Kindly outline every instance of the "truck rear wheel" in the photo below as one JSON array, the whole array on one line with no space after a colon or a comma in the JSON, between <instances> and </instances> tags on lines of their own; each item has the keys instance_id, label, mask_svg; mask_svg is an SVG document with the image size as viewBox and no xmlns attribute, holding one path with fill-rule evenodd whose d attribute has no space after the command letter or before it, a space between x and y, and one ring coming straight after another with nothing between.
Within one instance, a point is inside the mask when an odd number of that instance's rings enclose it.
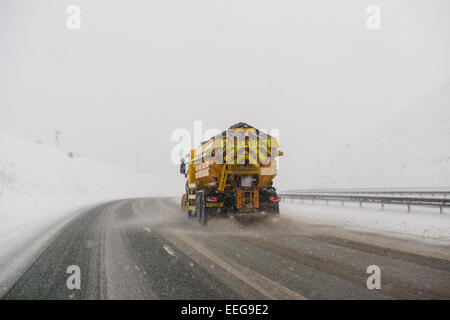
<instances>
[{"instance_id":1,"label":"truck rear wheel","mask_svg":"<svg viewBox=\"0 0 450 320\"><path fill-rule=\"evenodd\" d=\"M195 212L197 217L200 224L205 225L207 224L208 218L205 202L205 196L203 192L198 192L196 196L196 205Z\"/></svg>"},{"instance_id":2,"label":"truck rear wheel","mask_svg":"<svg viewBox=\"0 0 450 320\"><path fill-rule=\"evenodd\" d=\"M272 209L272 213L276 215L280 215L279 204L280 203L276 203L276 204Z\"/></svg>"}]
</instances>

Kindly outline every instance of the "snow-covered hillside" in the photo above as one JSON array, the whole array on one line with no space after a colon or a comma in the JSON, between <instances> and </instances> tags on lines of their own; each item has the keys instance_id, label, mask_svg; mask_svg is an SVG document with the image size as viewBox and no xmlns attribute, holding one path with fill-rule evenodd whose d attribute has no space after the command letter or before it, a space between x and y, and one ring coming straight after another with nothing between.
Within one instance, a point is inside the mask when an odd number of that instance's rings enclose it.
<instances>
[{"instance_id":1,"label":"snow-covered hillside","mask_svg":"<svg viewBox=\"0 0 450 320\"><path fill-rule=\"evenodd\" d=\"M96 202L113 199L129 197L172 195L179 189L178 185L167 179L155 175L135 173L127 169L84 157L69 157L67 153L51 147L27 141L13 136L4 132L0 132L0 232L61 212L66 212L76 207Z\"/></svg>"},{"instance_id":2,"label":"snow-covered hillside","mask_svg":"<svg viewBox=\"0 0 450 320\"><path fill-rule=\"evenodd\" d=\"M311 187L440 187L450 187L450 81L447 81L418 101L410 107L405 109L380 127L372 131L369 135L361 137L343 148L331 159L320 165L321 169L315 169Z\"/></svg>"}]
</instances>

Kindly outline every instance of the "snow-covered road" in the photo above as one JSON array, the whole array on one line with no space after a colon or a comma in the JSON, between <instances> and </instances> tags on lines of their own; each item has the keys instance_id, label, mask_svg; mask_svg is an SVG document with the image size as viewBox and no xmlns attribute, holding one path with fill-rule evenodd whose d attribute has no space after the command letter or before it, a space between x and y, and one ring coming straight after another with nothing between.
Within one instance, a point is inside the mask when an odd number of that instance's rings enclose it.
<instances>
[{"instance_id":1,"label":"snow-covered road","mask_svg":"<svg viewBox=\"0 0 450 320\"><path fill-rule=\"evenodd\" d=\"M207 226L200 225L180 211L177 199L163 198L145 198L110 202L94 207L79 215L64 227L3 297L9 299L209 299L382 299L390 298L450 299L450 256L448 246L421 242L416 239L392 237L388 235L353 230L342 227L314 224L282 214L279 218L268 218L261 223L244 224L228 219L212 219ZM366 285L367 267L375 264L381 268L381 290L369 290ZM81 290L70 290L67 286L67 267L77 265L81 271Z\"/></svg>"}]
</instances>

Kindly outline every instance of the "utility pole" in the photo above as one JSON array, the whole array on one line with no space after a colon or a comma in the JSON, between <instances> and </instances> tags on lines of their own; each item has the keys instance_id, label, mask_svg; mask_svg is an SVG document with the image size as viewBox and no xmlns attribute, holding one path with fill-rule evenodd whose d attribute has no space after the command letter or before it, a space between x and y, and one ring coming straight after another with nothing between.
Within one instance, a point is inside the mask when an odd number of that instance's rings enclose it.
<instances>
[{"instance_id":1,"label":"utility pole","mask_svg":"<svg viewBox=\"0 0 450 320\"><path fill-rule=\"evenodd\" d=\"M56 130L54 133L56 144L56 145L59 150L60 146L59 137L61 133L59 130Z\"/></svg>"},{"instance_id":2,"label":"utility pole","mask_svg":"<svg viewBox=\"0 0 450 320\"><path fill-rule=\"evenodd\" d=\"M140 172L139 163L139 155L136 155L136 169L138 173Z\"/></svg>"}]
</instances>

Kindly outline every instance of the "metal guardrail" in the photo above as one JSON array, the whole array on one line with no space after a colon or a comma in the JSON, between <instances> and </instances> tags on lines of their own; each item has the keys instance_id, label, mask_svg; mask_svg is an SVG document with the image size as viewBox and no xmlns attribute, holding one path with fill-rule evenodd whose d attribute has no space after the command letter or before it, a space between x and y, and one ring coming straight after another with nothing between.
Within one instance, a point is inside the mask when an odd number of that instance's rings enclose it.
<instances>
[{"instance_id":1,"label":"metal guardrail","mask_svg":"<svg viewBox=\"0 0 450 320\"><path fill-rule=\"evenodd\" d=\"M322 194L326 193L339 194L373 194L396 195L394 194L403 195L407 194L414 195L429 195L433 196L438 195L442 195L450 197L450 187L445 187L441 188L363 188L334 188L336 189L331 188L325 189L326 188L319 189L289 190L282 193L294 194L299 193L305 194L306 193L318 193Z\"/></svg>"},{"instance_id":2,"label":"metal guardrail","mask_svg":"<svg viewBox=\"0 0 450 320\"><path fill-rule=\"evenodd\" d=\"M317 191L307 190L303 192L278 193L283 200L288 199L296 200L294 199L305 200L311 200L313 203L317 200L326 202L327 205L329 201L341 202L342 207L345 202L358 202L361 208L364 203L379 203L384 210L384 204L403 205L407 206L408 213L411 211L411 206L432 207L438 207L442 215L445 207L450 207L450 191L430 191L418 190L413 192L404 190L400 192L390 191L376 191L376 193L359 190L355 190L350 192L347 190L335 191L327 190L319 192ZM417 194L423 195L418 197Z\"/></svg>"}]
</instances>

